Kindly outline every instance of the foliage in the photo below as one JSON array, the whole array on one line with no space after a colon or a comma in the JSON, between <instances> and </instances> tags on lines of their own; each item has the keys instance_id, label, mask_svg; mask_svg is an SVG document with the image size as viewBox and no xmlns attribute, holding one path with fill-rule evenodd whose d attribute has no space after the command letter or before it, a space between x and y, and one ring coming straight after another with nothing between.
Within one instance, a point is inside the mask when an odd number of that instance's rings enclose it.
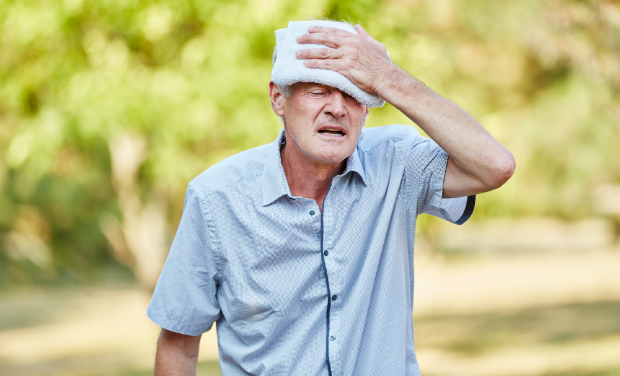
<instances>
[{"instance_id":1,"label":"foliage","mask_svg":"<svg viewBox=\"0 0 620 376\"><path fill-rule=\"evenodd\" d=\"M285 27L288 21L326 15L362 23L370 33L387 46L394 61L444 96L462 105L516 155L517 174L503 189L481 197L476 217L494 216L548 215L573 217L591 214L590 192L601 183L620 183L619 133L620 122L620 9L615 1L555 0L549 1L490 2L475 0L314 1L302 3L282 1L168 1L118 0L8 1L0 3L0 230L2 234L0 257L0 284L60 280L81 281L101 278L101 270L121 268L112 255L134 269L144 261L131 250L144 244L148 228L162 223L152 246L159 249L169 243L180 217L186 184L203 169L232 154L273 140L280 127L279 120L272 114L267 96L275 29ZM411 122L389 105L371 112L368 126Z\"/></svg>"}]
</instances>

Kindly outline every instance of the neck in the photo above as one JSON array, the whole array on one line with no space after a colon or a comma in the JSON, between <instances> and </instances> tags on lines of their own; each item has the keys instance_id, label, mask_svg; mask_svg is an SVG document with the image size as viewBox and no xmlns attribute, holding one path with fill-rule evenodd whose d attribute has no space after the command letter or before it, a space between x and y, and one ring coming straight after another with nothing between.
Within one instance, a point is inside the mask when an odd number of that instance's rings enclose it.
<instances>
[{"instance_id":1,"label":"neck","mask_svg":"<svg viewBox=\"0 0 620 376\"><path fill-rule=\"evenodd\" d=\"M332 178L344 171L346 165L346 161L336 162L327 162L313 161L303 156L300 151L294 149L293 141L289 141L280 148L282 164L290 190L292 195L311 199L315 200L321 211L324 199L329 189Z\"/></svg>"}]
</instances>

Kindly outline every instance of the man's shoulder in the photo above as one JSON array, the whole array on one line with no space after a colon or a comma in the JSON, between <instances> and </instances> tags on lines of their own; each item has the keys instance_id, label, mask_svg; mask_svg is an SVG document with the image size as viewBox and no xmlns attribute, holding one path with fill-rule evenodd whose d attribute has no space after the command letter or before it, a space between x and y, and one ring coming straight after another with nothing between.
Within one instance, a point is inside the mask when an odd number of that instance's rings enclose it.
<instances>
[{"instance_id":1,"label":"man's shoulder","mask_svg":"<svg viewBox=\"0 0 620 376\"><path fill-rule=\"evenodd\" d=\"M189 184L194 190L205 196L213 192L225 190L227 188L248 180L253 181L262 175L263 168L269 156L269 147L274 145L266 144L243 151L233 155L215 164L204 171L192 180Z\"/></svg>"},{"instance_id":2,"label":"man's shoulder","mask_svg":"<svg viewBox=\"0 0 620 376\"><path fill-rule=\"evenodd\" d=\"M414 126L399 124L394 124L392 125L368 128L364 128L358 144L358 149L362 151L367 151L369 152L382 146L390 145L394 148L400 147L411 148L420 143L430 141L430 139L421 135Z\"/></svg>"}]
</instances>

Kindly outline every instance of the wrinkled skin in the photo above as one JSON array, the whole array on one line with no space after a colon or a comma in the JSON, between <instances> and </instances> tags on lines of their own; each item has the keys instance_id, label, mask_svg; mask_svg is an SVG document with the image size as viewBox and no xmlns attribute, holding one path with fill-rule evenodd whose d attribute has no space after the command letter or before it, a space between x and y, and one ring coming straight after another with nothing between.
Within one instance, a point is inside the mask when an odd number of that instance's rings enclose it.
<instances>
[{"instance_id":1,"label":"wrinkled skin","mask_svg":"<svg viewBox=\"0 0 620 376\"><path fill-rule=\"evenodd\" d=\"M286 153L296 153L314 165L331 164L342 162L353 153L359 139L368 114L368 107L359 103L355 99L335 88L329 86L312 83L301 82L291 86L291 99L279 94L276 100L274 111L280 116L284 117L287 140L294 142Z\"/></svg>"}]
</instances>

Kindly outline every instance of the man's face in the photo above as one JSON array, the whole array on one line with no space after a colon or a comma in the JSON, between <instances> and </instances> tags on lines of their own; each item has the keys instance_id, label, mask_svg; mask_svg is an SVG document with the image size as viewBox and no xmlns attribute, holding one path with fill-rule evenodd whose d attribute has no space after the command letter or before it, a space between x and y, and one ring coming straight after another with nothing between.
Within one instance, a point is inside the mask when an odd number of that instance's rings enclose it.
<instances>
[{"instance_id":1,"label":"man's face","mask_svg":"<svg viewBox=\"0 0 620 376\"><path fill-rule=\"evenodd\" d=\"M287 98L271 84L270 89L272 105L276 114L284 118L287 142L293 141L295 150L311 163L330 163L343 161L353 153L357 145L363 127L368 114L368 107L359 103L355 99L335 88L324 85L312 83L297 83L291 86L291 97Z\"/></svg>"}]
</instances>

